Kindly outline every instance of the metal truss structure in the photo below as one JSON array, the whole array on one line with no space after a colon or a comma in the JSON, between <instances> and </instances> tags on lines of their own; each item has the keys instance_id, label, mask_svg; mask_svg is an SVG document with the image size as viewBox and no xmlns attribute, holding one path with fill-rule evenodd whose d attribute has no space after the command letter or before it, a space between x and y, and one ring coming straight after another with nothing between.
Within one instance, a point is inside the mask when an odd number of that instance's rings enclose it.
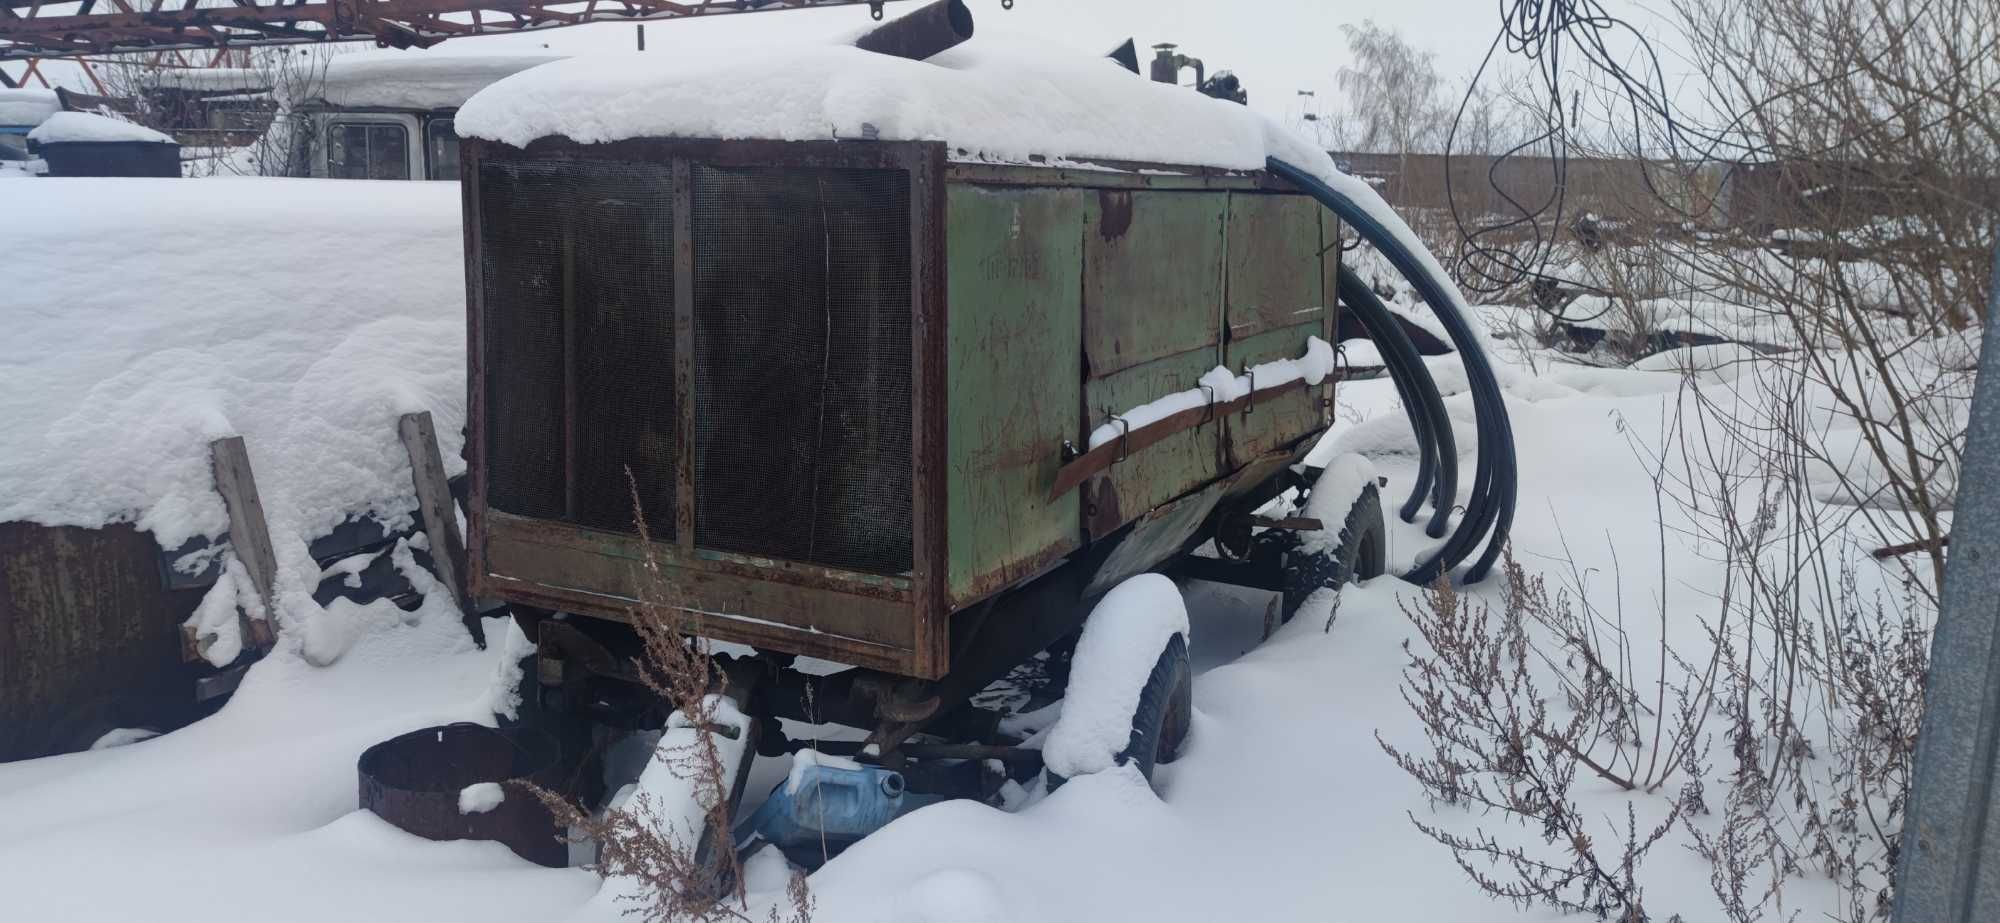
<instances>
[{"instance_id":1,"label":"metal truss structure","mask_svg":"<svg viewBox=\"0 0 2000 923\"><path fill-rule=\"evenodd\" d=\"M537 30L595 22L637 22L806 8L867 5L879 13L883 0L515 0L0 0L0 61L79 57L122 53L234 49L273 45L370 40L387 47L425 47L456 37ZM1 74L8 85L24 81Z\"/></svg>"}]
</instances>

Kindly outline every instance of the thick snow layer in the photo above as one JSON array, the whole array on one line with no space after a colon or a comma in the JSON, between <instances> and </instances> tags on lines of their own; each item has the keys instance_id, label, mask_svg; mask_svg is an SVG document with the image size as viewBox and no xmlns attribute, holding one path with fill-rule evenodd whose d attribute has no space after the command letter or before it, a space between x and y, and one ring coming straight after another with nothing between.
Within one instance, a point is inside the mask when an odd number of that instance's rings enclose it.
<instances>
[{"instance_id":1,"label":"thick snow layer","mask_svg":"<svg viewBox=\"0 0 2000 923\"><path fill-rule=\"evenodd\" d=\"M652 136L732 138L942 140L954 147L954 156L1017 162L1043 156L1066 160L1100 158L1258 169L1276 151L1305 166L1317 159L1331 172L1326 155L1245 107L1130 74L1108 59L983 30L973 40L922 62L861 51L849 45L812 43L764 49L716 48L675 55L631 54L568 60L503 80L466 102L456 121L459 134L519 144L558 134L588 143Z\"/></svg>"},{"instance_id":2,"label":"thick snow layer","mask_svg":"<svg viewBox=\"0 0 2000 923\"><path fill-rule=\"evenodd\" d=\"M145 74L143 78L150 86L203 91L241 91L270 89L274 81L275 71L257 68L232 68L222 67L210 68L166 67Z\"/></svg>"},{"instance_id":3,"label":"thick snow layer","mask_svg":"<svg viewBox=\"0 0 2000 923\"><path fill-rule=\"evenodd\" d=\"M1072 660L1073 665L1061 714L1042 747L1047 768L1067 778L1108 769L1129 743L1142 688L1172 636L1188 637L1189 617L1180 592L1171 579L1157 574L1140 574L1117 585L1099 601L1086 621Z\"/></svg>"},{"instance_id":4,"label":"thick snow layer","mask_svg":"<svg viewBox=\"0 0 2000 923\"><path fill-rule=\"evenodd\" d=\"M93 527L127 519L152 532L164 549L227 530L227 513L213 486L208 443L224 436L243 436L278 554L280 626L319 619L311 594L321 575L305 544L350 516L371 515L397 524L416 503L395 421L402 412L431 411L448 474L459 473L464 394L463 276L456 184L238 178L195 181L171 179L45 179L0 187L0 209L37 229L12 241L0 271L7 331L0 339L0 520ZM314 657L338 656L339 630L322 630ZM219 640L234 624L218 600L212 618Z\"/></svg>"},{"instance_id":5,"label":"thick snow layer","mask_svg":"<svg viewBox=\"0 0 2000 923\"><path fill-rule=\"evenodd\" d=\"M52 90L24 88L0 88L0 127L35 126L61 110L60 100Z\"/></svg>"},{"instance_id":6,"label":"thick snow layer","mask_svg":"<svg viewBox=\"0 0 2000 923\"><path fill-rule=\"evenodd\" d=\"M1356 453L1346 453L1329 460L1320 475L1314 482L1302 515L1320 520L1323 530L1301 535L1302 546L1307 550L1330 553L1340 544L1341 532L1351 508L1369 486L1376 483L1378 475L1375 466L1366 456Z\"/></svg>"},{"instance_id":7,"label":"thick snow layer","mask_svg":"<svg viewBox=\"0 0 2000 923\"><path fill-rule=\"evenodd\" d=\"M28 134L29 140L44 144L78 142L130 142L175 143L173 138L160 132L126 120L84 112L59 112L50 116Z\"/></svg>"},{"instance_id":8,"label":"thick snow layer","mask_svg":"<svg viewBox=\"0 0 2000 923\"><path fill-rule=\"evenodd\" d=\"M1327 629L1327 598L1310 599L1298 618L1262 639L1267 594L1194 582L1186 590L1195 677L1192 733L1180 760L1158 768L1150 788L1128 766L1079 777L1044 798L1015 796L1010 812L963 800L917 810L844 852L810 878L819 923L1158 920L1167 923L1220 920L1556 921L1545 908L1519 912L1485 897L1411 818L1467 836L1482 823L1506 844L1541 849L1539 832L1429 802L1378 745L1425 746L1400 690L1406 643L1422 645L1400 609L1416 591L1389 579L1342 592L1340 618ZM490 843L420 841L355 808L354 761L363 747L409 729L482 717L492 705L505 644L474 650L448 600L426 598L426 614L410 625L385 602L364 610L364 633L341 662L321 670L284 651L253 668L238 696L216 717L134 746L0 766L0 883L20 919L201 921L477 919L486 923L619 923L626 908L587 871L541 869ZM1663 628L1695 655L1726 568L1674 505L1656 509L1652 473L1627 441L1663 431L1683 382L1671 372L1575 368L1548 351L1521 358L1509 341L1495 359L1516 362L1507 395L1519 434L1521 502L1512 541L1523 567L1558 581L1572 552L1600 605L1651 606L1666 593L1675 615ZM1417 467L1416 448L1389 380L1343 383L1334 429L1316 454L1324 461L1364 450L1398 501ZM1655 918L1723 919L1710 894L1709 871L1678 831L1638 871ZM1573 793L1601 843L1618 843L1628 795L1582 777ZM1796 878L1786 892L1787 911L1815 920L1840 913L1832 888L1819 878ZM766 853L751 878L749 919L784 904L785 869ZM1468 398L1459 379L1447 401L1469 472L1473 449ZM748 807L785 778L783 758L756 761ZM1647 617L1625 622L1637 646L1649 648L1662 626ZM1642 828L1657 820L1670 793L1635 799ZM1775 368L1769 359L1743 368L1744 401L1758 399L1753 376ZM1475 603L1497 604L1503 588L1495 580L1466 590ZM1878 565L1862 560L1864 588L1884 582ZM1712 807L1729 785L1719 774L1706 780ZM1695 821L1713 835L1723 822L1720 811ZM488 621L488 639L512 634L505 622ZM1631 563L1658 554L1664 572ZM1430 365L1438 375L1457 360L1439 356Z\"/></svg>"},{"instance_id":9,"label":"thick snow layer","mask_svg":"<svg viewBox=\"0 0 2000 923\"><path fill-rule=\"evenodd\" d=\"M1176 413L1201 407L1211 402L1226 403L1251 393L1253 387L1259 391L1279 387L1303 379L1308 385L1319 385L1334 369L1337 361L1334 349L1317 336L1310 336L1305 353L1298 359L1277 360L1256 365L1241 375L1232 374L1226 367L1218 366L1203 375L1198 387L1170 394L1131 409L1094 429L1089 439L1089 448L1094 449L1117 439L1124 433L1149 425Z\"/></svg>"},{"instance_id":10,"label":"thick snow layer","mask_svg":"<svg viewBox=\"0 0 2000 923\"><path fill-rule=\"evenodd\" d=\"M482 782L464 787L458 794L458 808L461 814L476 814L489 812L501 805L505 800L506 794L502 785L497 782Z\"/></svg>"},{"instance_id":11,"label":"thick snow layer","mask_svg":"<svg viewBox=\"0 0 2000 923\"><path fill-rule=\"evenodd\" d=\"M473 95L497 80L560 58L549 56L486 56L458 55L428 56L413 54L384 53L336 56L327 62L323 78L317 82L315 100L303 101L338 108L374 107L418 110L451 109L462 105Z\"/></svg>"}]
</instances>

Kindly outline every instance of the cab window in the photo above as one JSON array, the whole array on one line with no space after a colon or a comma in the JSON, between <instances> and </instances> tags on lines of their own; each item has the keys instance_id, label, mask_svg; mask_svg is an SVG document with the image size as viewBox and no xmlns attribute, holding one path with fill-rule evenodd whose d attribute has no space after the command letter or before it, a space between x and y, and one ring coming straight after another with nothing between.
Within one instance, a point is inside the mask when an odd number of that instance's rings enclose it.
<instances>
[{"instance_id":1,"label":"cab window","mask_svg":"<svg viewBox=\"0 0 2000 923\"><path fill-rule=\"evenodd\" d=\"M351 122L334 122L329 126L328 173L333 178L392 180L409 180L406 128L398 124Z\"/></svg>"},{"instance_id":2,"label":"cab window","mask_svg":"<svg viewBox=\"0 0 2000 923\"><path fill-rule=\"evenodd\" d=\"M429 120L425 128L428 157L428 178L434 180L457 180L459 165L459 140L455 132L454 120L449 118Z\"/></svg>"}]
</instances>

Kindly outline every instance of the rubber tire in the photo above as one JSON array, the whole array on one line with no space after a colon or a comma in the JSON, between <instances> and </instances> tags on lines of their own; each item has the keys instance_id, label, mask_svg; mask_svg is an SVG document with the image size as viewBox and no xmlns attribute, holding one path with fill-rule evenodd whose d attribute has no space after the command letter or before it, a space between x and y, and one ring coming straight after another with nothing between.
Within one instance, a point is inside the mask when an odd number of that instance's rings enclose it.
<instances>
[{"instance_id":1,"label":"rubber tire","mask_svg":"<svg viewBox=\"0 0 2000 923\"><path fill-rule=\"evenodd\" d=\"M1386 570L1385 524L1378 487L1371 481L1351 503L1345 519L1339 526L1338 540L1331 550L1317 553L1305 551L1297 536L1291 536L1279 550L1282 555L1283 588L1279 623L1289 623L1307 599L1321 588L1336 587L1382 575Z\"/></svg>"},{"instance_id":2,"label":"rubber tire","mask_svg":"<svg viewBox=\"0 0 2000 923\"><path fill-rule=\"evenodd\" d=\"M1170 763L1178 758L1186 742L1191 725L1192 671L1185 637L1177 632L1168 640L1141 690L1132 721L1132 730L1126 748L1115 757L1116 764L1134 763L1143 777L1151 781L1156 765ZM1047 772L1047 787L1051 792L1068 780L1051 770Z\"/></svg>"}]
</instances>

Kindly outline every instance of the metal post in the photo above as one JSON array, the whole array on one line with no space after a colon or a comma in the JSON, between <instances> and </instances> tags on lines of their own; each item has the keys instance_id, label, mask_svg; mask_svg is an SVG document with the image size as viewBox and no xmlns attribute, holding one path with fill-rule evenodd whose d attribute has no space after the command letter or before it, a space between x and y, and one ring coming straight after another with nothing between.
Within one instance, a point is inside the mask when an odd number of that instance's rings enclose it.
<instances>
[{"instance_id":1,"label":"metal post","mask_svg":"<svg viewBox=\"0 0 2000 923\"><path fill-rule=\"evenodd\" d=\"M2000 919L2000 810L1996 810L1997 745L2000 741L2000 604L2000 469L2000 249L1996 249L1994 288L1989 300L1952 538L1934 637L1907 815L1901 840L1894 914L1895 923L1975 923Z\"/></svg>"}]
</instances>

